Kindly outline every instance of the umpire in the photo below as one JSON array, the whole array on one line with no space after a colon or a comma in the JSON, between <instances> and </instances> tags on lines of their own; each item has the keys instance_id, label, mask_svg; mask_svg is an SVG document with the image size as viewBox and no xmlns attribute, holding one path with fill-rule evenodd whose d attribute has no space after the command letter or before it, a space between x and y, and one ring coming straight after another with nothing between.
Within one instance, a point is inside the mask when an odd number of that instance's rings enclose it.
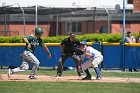
<instances>
[{"instance_id":1,"label":"umpire","mask_svg":"<svg viewBox=\"0 0 140 93\"><path fill-rule=\"evenodd\" d=\"M65 62L67 58L72 57L74 60L76 64L76 67L78 76L81 76L82 72L81 67L81 63L80 58L76 55L75 50L77 48L80 46L80 41L79 40L75 38L75 34L74 33L70 33L69 37L64 39L63 41L62 39L61 46L62 54L59 60L57 68L57 76L61 77L60 76L62 75L64 62Z\"/></svg>"}]
</instances>

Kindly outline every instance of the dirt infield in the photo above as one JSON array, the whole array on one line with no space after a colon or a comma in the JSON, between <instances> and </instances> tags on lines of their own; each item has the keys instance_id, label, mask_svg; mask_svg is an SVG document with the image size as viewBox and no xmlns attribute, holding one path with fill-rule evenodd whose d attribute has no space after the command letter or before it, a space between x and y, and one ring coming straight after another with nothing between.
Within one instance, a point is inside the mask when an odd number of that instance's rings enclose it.
<instances>
[{"instance_id":1,"label":"dirt infield","mask_svg":"<svg viewBox=\"0 0 140 93\"><path fill-rule=\"evenodd\" d=\"M12 75L11 78L8 78L6 74L1 74L0 77L0 81L21 81L36 82L114 82L118 83L116 82L120 83L118 82L123 83L140 83L140 78L123 78L119 77L121 78L115 77L102 77L102 79L100 80L96 80L95 77L92 77L92 80L82 80L80 77L76 76L66 76L58 77L52 76L38 75L35 77L38 78L34 80L30 80L28 77L28 75Z\"/></svg>"}]
</instances>

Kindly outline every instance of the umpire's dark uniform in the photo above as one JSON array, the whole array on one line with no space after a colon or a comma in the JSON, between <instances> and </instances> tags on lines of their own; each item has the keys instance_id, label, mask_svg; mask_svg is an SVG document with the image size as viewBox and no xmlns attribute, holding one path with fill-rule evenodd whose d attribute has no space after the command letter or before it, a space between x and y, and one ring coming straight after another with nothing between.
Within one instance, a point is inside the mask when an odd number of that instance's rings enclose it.
<instances>
[{"instance_id":1,"label":"umpire's dark uniform","mask_svg":"<svg viewBox=\"0 0 140 93\"><path fill-rule=\"evenodd\" d=\"M63 67L65 61L68 57L72 57L74 60L76 64L76 68L77 70L78 76L81 76L81 71L82 73L81 68L80 59L75 53L76 46L77 47L81 46L80 45L80 41L79 40L75 38L75 34L70 33L72 34L69 35L71 36L65 39L61 42L62 52L62 54L59 60L58 65L57 72L57 76L61 76L62 75Z\"/></svg>"}]
</instances>

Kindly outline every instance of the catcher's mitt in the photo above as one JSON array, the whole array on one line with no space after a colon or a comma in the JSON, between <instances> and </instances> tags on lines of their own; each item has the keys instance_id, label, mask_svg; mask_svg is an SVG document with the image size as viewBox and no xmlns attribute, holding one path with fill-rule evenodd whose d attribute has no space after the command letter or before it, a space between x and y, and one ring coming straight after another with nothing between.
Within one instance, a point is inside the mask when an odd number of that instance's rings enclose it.
<instances>
[{"instance_id":1,"label":"catcher's mitt","mask_svg":"<svg viewBox=\"0 0 140 93\"><path fill-rule=\"evenodd\" d=\"M81 55L85 53L84 52L81 48L76 48L75 51L76 56L77 55Z\"/></svg>"}]
</instances>

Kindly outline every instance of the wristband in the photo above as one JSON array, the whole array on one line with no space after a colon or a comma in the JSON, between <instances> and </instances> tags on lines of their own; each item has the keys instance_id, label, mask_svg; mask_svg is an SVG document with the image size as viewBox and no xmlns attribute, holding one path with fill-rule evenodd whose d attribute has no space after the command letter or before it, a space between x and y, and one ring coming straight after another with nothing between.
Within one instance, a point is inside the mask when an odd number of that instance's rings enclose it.
<instances>
[{"instance_id":1,"label":"wristband","mask_svg":"<svg viewBox=\"0 0 140 93\"><path fill-rule=\"evenodd\" d=\"M25 43L29 44L31 43L27 42Z\"/></svg>"},{"instance_id":2,"label":"wristband","mask_svg":"<svg viewBox=\"0 0 140 93\"><path fill-rule=\"evenodd\" d=\"M49 52L51 51L46 52L48 53L48 55L52 54Z\"/></svg>"},{"instance_id":3,"label":"wristband","mask_svg":"<svg viewBox=\"0 0 140 93\"><path fill-rule=\"evenodd\" d=\"M92 53L92 57L96 56L94 55L96 54Z\"/></svg>"}]
</instances>

